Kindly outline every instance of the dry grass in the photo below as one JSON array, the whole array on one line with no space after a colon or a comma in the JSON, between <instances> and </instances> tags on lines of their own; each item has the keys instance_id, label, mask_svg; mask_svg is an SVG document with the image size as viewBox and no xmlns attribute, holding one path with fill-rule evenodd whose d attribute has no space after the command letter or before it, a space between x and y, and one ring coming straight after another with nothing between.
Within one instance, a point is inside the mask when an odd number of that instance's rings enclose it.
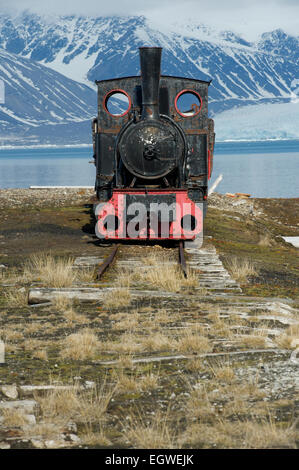
<instances>
[{"instance_id":1,"label":"dry grass","mask_svg":"<svg viewBox=\"0 0 299 470\"><path fill-rule=\"evenodd\" d=\"M70 299L66 297L62 296L59 296L54 299L52 303L53 305L54 310L62 314L64 318L70 326L74 323L87 323L89 319L85 316L77 313L73 308L76 303L76 299Z\"/></svg>"},{"instance_id":2,"label":"dry grass","mask_svg":"<svg viewBox=\"0 0 299 470\"><path fill-rule=\"evenodd\" d=\"M115 370L114 375L116 380L116 384L115 391L118 393L139 392L143 392L155 389L158 387L159 381L159 374L154 374L150 372L146 373L142 375L136 371L132 374L125 374L122 368L120 371Z\"/></svg>"},{"instance_id":3,"label":"dry grass","mask_svg":"<svg viewBox=\"0 0 299 470\"><path fill-rule=\"evenodd\" d=\"M108 386L105 379L100 388L86 391L80 389L76 386L66 389L56 389L49 391L46 395L35 397L39 404L43 421L46 423L57 423L57 425L63 426L72 420L83 425L82 431L88 434L92 431L93 424L99 425L103 423L105 419L105 414L113 396L115 391L115 387Z\"/></svg>"},{"instance_id":4,"label":"dry grass","mask_svg":"<svg viewBox=\"0 0 299 470\"><path fill-rule=\"evenodd\" d=\"M114 313L116 312L114 312L109 315L109 317L114 321L120 321L128 319L128 312L125 313L121 312ZM105 315L107 316L107 314L105 311ZM130 314L131 316L131 312L130 310Z\"/></svg>"},{"instance_id":5,"label":"dry grass","mask_svg":"<svg viewBox=\"0 0 299 470\"><path fill-rule=\"evenodd\" d=\"M72 309L68 309L70 310L66 310L63 315L68 324L71 325L74 323L77 324L77 323L81 324L88 323L88 320L86 316L77 313Z\"/></svg>"},{"instance_id":6,"label":"dry grass","mask_svg":"<svg viewBox=\"0 0 299 470\"><path fill-rule=\"evenodd\" d=\"M288 327L282 334L277 337L276 338L276 342L279 347L287 349L295 349L299 348L299 323L298 323Z\"/></svg>"},{"instance_id":7,"label":"dry grass","mask_svg":"<svg viewBox=\"0 0 299 470\"><path fill-rule=\"evenodd\" d=\"M150 283L155 288L172 292L178 292L184 288L192 288L198 286L198 277L194 271L189 270L187 279L185 278L181 269L177 262L177 259L174 257L173 252L163 251L162 250L145 257L143 260L145 268L134 273L134 279L146 284Z\"/></svg>"},{"instance_id":8,"label":"dry grass","mask_svg":"<svg viewBox=\"0 0 299 470\"><path fill-rule=\"evenodd\" d=\"M27 305L28 305L28 292L23 288L17 289L13 288L15 289L9 289L5 292L4 296L6 303L10 306L19 307L23 307Z\"/></svg>"},{"instance_id":9,"label":"dry grass","mask_svg":"<svg viewBox=\"0 0 299 470\"><path fill-rule=\"evenodd\" d=\"M296 448L295 440L296 438L296 432L293 426L284 427L279 427L270 420L261 423L257 421L239 421L233 422L218 420L216 423L210 426L204 423L191 425L187 430L182 441L183 444L196 448L241 448L245 449L270 448Z\"/></svg>"},{"instance_id":10,"label":"dry grass","mask_svg":"<svg viewBox=\"0 0 299 470\"><path fill-rule=\"evenodd\" d=\"M4 269L0 268L0 282L3 283L1 282L6 282L9 277L7 270L8 269Z\"/></svg>"},{"instance_id":11,"label":"dry grass","mask_svg":"<svg viewBox=\"0 0 299 470\"><path fill-rule=\"evenodd\" d=\"M197 325L191 328L176 331L177 339L158 330L160 326L155 324L154 320L150 320L150 324L147 328L147 332L151 330L149 335L147 336L136 335L136 330L132 329L120 336L117 341L106 341L100 344L101 351L111 351L121 353L131 354L135 352L140 352L144 351L149 352L172 351L191 352L204 353L212 350L212 346L207 338L202 335L201 328ZM144 326L143 321L140 326Z\"/></svg>"},{"instance_id":12,"label":"dry grass","mask_svg":"<svg viewBox=\"0 0 299 470\"><path fill-rule=\"evenodd\" d=\"M129 417L129 427L125 432L129 441L135 448L154 449L172 449L177 448L176 438L176 434L169 422L169 411L163 414L159 410L148 420L138 414Z\"/></svg>"},{"instance_id":13,"label":"dry grass","mask_svg":"<svg viewBox=\"0 0 299 470\"><path fill-rule=\"evenodd\" d=\"M167 310L163 309L162 309L155 313L153 321L155 323L167 323L167 324L174 321L180 314L178 315L175 314L175 312L168 312Z\"/></svg>"},{"instance_id":14,"label":"dry grass","mask_svg":"<svg viewBox=\"0 0 299 470\"><path fill-rule=\"evenodd\" d=\"M52 302L52 308L56 311L62 313L72 308L74 304L74 303L73 299L68 298L64 296L57 296L59 297L55 297Z\"/></svg>"},{"instance_id":15,"label":"dry grass","mask_svg":"<svg viewBox=\"0 0 299 470\"><path fill-rule=\"evenodd\" d=\"M173 250L167 250L159 249L159 251L153 251L151 250L150 254L142 259L143 263L146 265L154 266L162 262L165 263L172 263L176 262L177 258L176 254L174 254Z\"/></svg>"},{"instance_id":16,"label":"dry grass","mask_svg":"<svg viewBox=\"0 0 299 470\"><path fill-rule=\"evenodd\" d=\"M14 268L10 268L2 269L0 267L0 283L6 284L7 283L13 283L15 284L20 283L24 280L23 277L23 273Z\"/></svg>"},{"instance_id":17,"label":"dry grass","mask_svg":"<svg viewBox=\"0 0 299 470\"><path fill-rule=\"evenodd\" d=\"M85 329L78 333L71 334L62 341L63 348L60 352L60 356L63 358L77 360L84 360L94 358L100 347L100 343L96 335L92 331Z\"/></svg>"},{"instance_id":18,"label":"dry grass","mask_svg":"<svg viewBox=\"0 0 299 470\"><path fill-rule=\"evenodd\" d=\"M3 421L3 425L9 427L22 427L28 424L28 419L27 421L26 417L22 411L15 409L5 409L2 411Z\"/></svg>"},{"instance_id":19,"label":"dry grass","mask_svg":"<svg viewBox=\"0 0 299 470\"><path fill-rule=\"evenodd\" d=\"M261 235L259 240L258 245L264 247L269 247L273 245L273 240L269 233L264 233L266 234Z\"/></svg>"},{"instance_id":20,"label":"dry grass","mask_svg":"<svg viewBox=\"0 0 299 470\"><path fill-rule=\"evenodd\" d=\"M233 384L230 389L231 396L236 396L240 395L240 397L243 397L247 399L253 399L253 398L257 400L265 398L266 394L266 392L260 388L259 389L258 382L258 372L257 375L249 378L247 383L243 383L243 385L239 385Z\"/></svg>"},{"instance_id":21,"label":"dry grass","mask_svg":"<svg viewBox=\"0 0 299 470\"><path fill-rule=\"evenodd\" d=\"M150 372L141 377L140 386L141 390L144 391L152 390L158 388L159 384L159 378L160 380L159 374L154 374Z\"/></svg>"},{"instance_id":22,"label":"dry grass","mask_svg":"<svg viewBox=\"0 0 299 470\"><path fill-rule=\"evenodd\" d=\"M130 333L125 333L119 337L117 341L106 341L101 343L100 347L102 351L111 351L116 352L122 354L122 353L131 354L138 351L142 349L139 341L134 334Z\"/></svg>"},{"instance_id":23,"label":"dry grass","mask_svg":"<svg viewBox=\"0 0 299 470\"><path fill-rule=\"evenodd\" d=\"M204 360L201 358L195 358L191 360L189 360L185 367L188 371L195 372L202 372L206 370L206 365L204 364Z\"/></svg>"},{"instance_id":24,"label":"dry grass","mask_svg":"<svg viewBox=\"0 0 299 470\"><path fill-rule=\"evenodd\" d=\"M142 346L143 350L148 351L161 351L170 350L174 349L174 345L175 343L172 339L165 335L165 334L157 332L143 339L142 344Z\"/></svg>"},{"instance_id":25,"label":"dry grass","mask_svg":"<svg viewBox=\"0 0 299 470\"><path fill-rule=\"evenodd\" d=\"M33 334L43 329L43 325L41 323L37 322L36 323L30 322L32 323L26 324L25 328L26 330L26 334Z\"/></svg>"},{"instance_id":26,"label":"dry grass","mask_svg":"<svg viewBox=\"0 0 299 470\"><path fill-rule=\"evenodd\" d=\"M192 421L199 418L201 422L215 422L215 407L212 403L205 388L201 388L197 390L192 389L191 385L189 385L190 391L190 396L185 405L185 410L187 418Z\"/></svg>"},{"instance_id":27,"label":"dry grass","mask_svg":"<svg viewBox=\"0 0 299 470\"><path fill-rule=\"evenodd\" d=\"M210 366L212 371L215 378L221 382L229 383L233 382L235 378L235 374L233 369L231 366L227 365L221 365L214 367Z\"/></svg>"},{"instance_id":28,"label":"dry grass","mask_svg":"<svg viewBox=\"0 0 299 470\"><path fill-rule=\"evenodd\" d=\"M120 330L125 330L129 332L130 333L136 330L137 329L139 324L137 319L135 318L131 318L131 316L128 316L128 317L122 320L118 321L112 325L112 329L117 331Z\"/></svg>"},{"instance_id":29,"label":"dry grass","mask_svg":"<svg viewBox=\"0 0 299 470\"><path fill-rule=\"evenodd\" d=\"M182 352L203 353L211 351L213 348L208 338L202 335L201 331L196 332L196 328L194 327L183 331L182 336L178 339L177 346L177 350Z\"/></svg>"},{"instance_id":30,"label":"dry grass","mask_svg":"<svg viewBox=\"0 0 299 470\"><path fill-rule=\"evenodd\" d=\"M160 262L153 266L151 266L142 273L142 277L145 282L149 282L153 286L162 290L173 292L178 292L183 289L190 288L198 286L198 277L194 271L189 270L187 279L185 278L180 267L176 264L164 264Z\"/></svg>"},{"instance_id":31,"label":"dry grass","mask_svg":"<svg viewBox=\"0 0 299 470\"><path fill-rule=\"evenodd\" d=\"M25 436L28 437L34 436L34 438L40 440L40 439L47 440L57 440L57 441L61 439L62 429L61 427L58 427L58 423L46 422L41 422L31 427L30 430L31 436Z\"/></svg>"},{"instance_id":32,"label":"dry grass","mask_svg":"<svg viewBox=\"0 0 299 470\"><path fill-rule=\"evenodd\" d=\"M48 361L48 355L46 350L44 349L41 350L33 351L32 358L41 360L46 361Z\"/></svg>"},{"instance_id":33,"label":"dry grass","mask_svg":"<svg viewBox=\"0 0 299 470\"><path fill-rule=\"evenodd\" d=\"M56 258L49 254L45 254L41 254L33 255L24 268L24 279L29 280L39 280L43 285L58 288L71 286L76 282L93 282L94 271L89 269L84 270L78 269L73 269L73 258Z\"/></svg>"},{"instance_id":34,"label":"dry grass","mask_svg":"<svg viewBox=\"0 0 299 470\"><path fill-rule=\"evenodd\" d=\"M33 351L41 348L43 342L37 339L31 338L27 338L24 342L23 344L25 352L26 351Z\"/></svg>"},{"instance_id":35,"label":"dry grass","mask_svg":"<svg viewBox=\"0 0 299 470\"><path fill-rule=\"evenodd\" d=\"M249 422L245 423L244 427L245 435L245 448L296 448L295 439L296 441L296 431L294 426L290 425L286 427L279 427L272 422L271 418L269 421L261 424L253 422Z\"/></svg>"},{"instance_id":36,"label":"dry grass","mask_svg":"<svg viewBox=\"0 0 299 470\"><path fill-rule=\"evenodd\" d=\"M103 307L110 309L121 307L126 307L130 305L131 301L131 294L129 289L125 287L123 288L118 288L110 291L105 294L103 301Z\"/></svg>"},{"instance_id":37,"label":"dry grass","mask_svg":"<svg viewBox=\"0 0 299 470\"><path fill-rule=\"evenodd\" d=\"M87 267L83 269L82 268L78 269L75 269L75 279L76 283L88 283L86 284L94 283L95 281L95 269L93 268L87 268Z\"/></svg>"},{"instance_id":38,"label":"dry grass","mask_svg":"<svg viewBox=\"0 0 299 470\"><path fill-rule=\"evenodd\" d=\"M29 280L35 279L41 281L44 285L58 288L63 287L68 287L72 285L76 278L76 272L73 268L73 259L57 259L48 254L38 254L32 256L25 266L24 271L24 277Z\"/></svg>"},{"instance_id":39,"label":"dry grass","mask_svg":"<svg viewBox=\"0 0 299 470\"><path fill-rule=\"evenodd\" d=\"M133 363L132 358L130 355L119 356L117 363L117 366L121 368L131 368L133 367Z\"/></svg>"},{"instance_id":40,"label":"dry grass","mask_svg":"<svg viewBox=\"0 0 299 470\"><path fill-rule=\"evenodd\" d=\"M117 381L116 390L116 392L121 394L124 393L130 393L135 392L140 390L140 386L139 381L136 375L127 375L122 370L120 374L115 373L115 377Z\"/></svg>"},{"instance_id":41,"label":"dry grass","mask_svg":"<svg viewBox=\"0 0 299 470\"><path fill-rule=\"evenodd\" d=\"M265 330L261 330L253 329L253 331L249 334L239 334L235 336L237 344L241 347L258 348L265 348L267 344L267 334Z\"/></svg>"},{"instance_id":42,"label":"dry grass","mask_svg":"<svg viewBox=\"0 0 299 470\"><path fill-rule=\"evenodd\" d=\"M97 446L106 447L112 445L112 444L108 437L105 434L103 429L99 432L92 432L92 430L87 429L89 430L84 431L84 433L81 437L81 443L90 446Z\"/></svg>"},{"instance_id":43,"label":"dry grass","mask_svg":"<svg viewBox=\"0 0 299 470\"><path fill-rule=\"evenodd\" d=\"M245 283L247 282L249 277L257 275L257 271L251 261L247 259L239 259L235 257L232 257L228 262L228 268L231 274L234 279L241 282L241 283Z\"/></svg>"},{"instance_id":44,"label":"dry grass","mask_svg":"<svg viewBox=\"0 0 299 470\"><path fill-rule=\"evenodd\" d=\"M115 283L118 287L126 288L129 289L131 285L132 279L133 281L134 274L131 270L127 269L126 269L121 272L122 273L117 273L117 277Z\"/></svg>"},{"instance_id":45,"label":"dry grass","mask_svg":"<svg viewBox=\"0 0 299 470\"><path fill-rule=\"evenodd\" d=\"M206 318L212 322L213 323L217 323L221 321L222 321L220 317L220 311L218 306L213 308L211 313L209 308L209 312Z\"/></svg>"},{"instance_id":46,"label":"dry grass","mask_svg":"<svg viewBox=\"0 0 299 470\"><path fill-rule=\"evenodd\" d=\"M66 422L76 413L80 405L79 396L79 390L75 387L68 389L62 389L52 390L48 392L43 396L35 397L39 404L42 415L44 420L53 420L51 421L60 420Z\"/></svg>"},{"instance_id":47,"label":"dry grass","mask_svg":"<svg viewBox=\"0 0 299 470\"><path fill-rule=\"evenodd\" d=\"M0 335L3 341L12 342L16 342L24 339L24 335L23 331L20 331L20 327L12 325L10 325L5 328L0 330Z\"/></svg>"},{"instance_id":48,"label":"dry grass","mask_svg":"<svg viewBox=\"0 0 299 470\"><path fill-rule=\"evenodd\" d=\"M208 319L212 321L213 323L210 329L211 334L224 338L231 338L233 335L233 333L229 326L226 323L220 316L219 312L216 311L208 315Z\"/></svg>"},{"instance_id":49,"label":"dry grass","mask_svg":"<svg viewBox=\"0 0 299 470\"><path fill-rule=\"evenodd\" d=\"M227 403L223 407L222 412L222 416L226 418L228 421L234 419L232 420L240 419L240 420L252 413L252 409L245 397L241 396L231 396ZM267 412L266 404L264 404L263 409Z\"/></svg>"},{"instance_id":50,"label":"dry grass","mask_svg":"<svg viewBox=\"0 0 299 470\"><path fill-rule=\"evenodd\" d=\"M258 387L258 376L253 376L248 378L240 385L231 365L220 362L209 366L210 371L204 372L212 372L212 376L210 380L203 382L201 380L195 385L187 381L189 392L189 397L186 401L184 407L187 418L191 424L194 420L199 419L201 423L206 423L209 425L213 425L221 419L232 420L244 420L248 418L263 417L269 415L268 402L261 401L265 396L265 392Z\"/></svg>"}]
</instances>

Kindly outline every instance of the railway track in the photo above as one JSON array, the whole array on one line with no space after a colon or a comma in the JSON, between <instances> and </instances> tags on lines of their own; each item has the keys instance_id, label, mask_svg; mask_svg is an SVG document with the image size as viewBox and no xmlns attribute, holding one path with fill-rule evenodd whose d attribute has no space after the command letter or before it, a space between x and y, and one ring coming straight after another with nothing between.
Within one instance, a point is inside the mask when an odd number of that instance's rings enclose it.
<instances>
[{"instance_id":1,"label":"railway track","mask_svg":"<svg viewBox=\"0 0 299 470\"><path fill-rule=\"evenodd\" d=\"M202 248L191 247L185 248L181 242L178 247L162 249L161 247L149 247L145 245L122 245L118 244L112 247L107 257L103 259L95 256L78 257L75 261L75 268L95 268L97 273L97 281L104 281L100 289L94 286L82 284L71 288L32 288L29 293L29 303L36 304L43 302L51 302L56 295L66 296L84 301L95 300L101 300L105 295L106 291L117 288L118 282L118 275L128 271L133 272L143 271L149 269L147 256L155 252L155 269L160 270L162 279L165 267L178 265L185 279L190 275L198 279L198 283L194 288L195 293L203 289L211 293L224 295L242 292L240 286L230 275L223 265L213 245L207 242ZM161 287L158 292L150 288L146 289L139 282L138 286L130 288L133 297L139 297L143 295L154 297L158 295L167 297L171 295L175 296L185 294L171 293ZM166 252L167 257L163 256Z\"/></svg>"},{"instance_id":2,"label":"railway track","mask_svg":"<svg viewBox=\"0 0 299 470\"><path fill-rule=\"evenodd\" d=\"M120 353L133 355L135 362L164 362L175 365L182 361L192 361L195 357L219 360L240 361L250 369L254 363L259 364L261 360L269 363L280 375L284 369L289 370L291 379L284 377L288 388L294 387L289 352L277 346L275 338L283 333L284 329L297 323L296 310L288 302L281 299L269 299L246 297L238 284L225 269L213 245L207 241L201 249L177 247L170 249L133 245L115 245L105 259L87 256L75 259L75 267L96 267L101 277L101 283L92 285L80 285L67 288L57 288L33 287L29 292L29 303L41 306L44 301L50 303L59 296L78 300L89 312L94 312L94 303L102 307L97 307L104 317L103 328L103 341L107 340L107 346L101 360L93 362L101 368L117 363ZM178 290L171 290L164 286L153 286L143 277L151 267L148 256L153 250L156 254L157 267L160 271L170 266L183 265L186 272L196 276L199 282L190 289L182 284ZM139 345L143 338L151 335L156 327L164 338L177 338L167 346L153 345L149 347ZM139 279L134 279L128 286L121 284L118 276L139 272ZM127 344L126 334L130 337L133 324L138 332L133 344ZM116 304L126 290L130 298L127 304ZM180 341L185 335L190 335L191 343L187 342L183 347ZM208 340L209 346L200 343L203 334ZM280 391L284 389L283 381L276 384ZM114 327L119 323L124 322L124 329ZM108 296L115 304L107 304ZM199 344L191 342L198 336ZM114 339L112 344L109 338L112 333ZM173 255L165 259L162 254ZM267 380L274 380L271 374Z\"/></svg>"},{"instance_id":3,"label":"railway track","mask_svg":"<svg viewBox=\"0 0 299 470\"><path fill-rule=\"evenodd\" d=\"M185 249L182 240L179 244L178 250L177 261L184 276L186 279L188 276L188 271L193 270L199 275L200 286L212 291L220 292L223 290L233 292L242 292L240 286L230 275L223 265L213 245L209 244L203 248L189 247ZM100 280L106 271L115 261L120 245L116 245L108 256L98 268L97 279ZM120 269L124 266L132 265L136 264L135 256L131 261L130 257L121 264ZM188 262L186 259L185 252L188 254Z\"/></svg>"},{"instance_id":4,"label":"railway track","mask_svg":"<svg viewBox=\"0 0 299 470\"><path fill-rule=\"evenodd\" d=\"M120 245L116 244L109 255L98 268L97 277L99 281L103 275L106 271L113 263L117 254ZM186 278L188 277L187 266L184 251L184 244L181 240L179 243L179 250L178 261L184 276Z\"/></svg>"}]
</instances>

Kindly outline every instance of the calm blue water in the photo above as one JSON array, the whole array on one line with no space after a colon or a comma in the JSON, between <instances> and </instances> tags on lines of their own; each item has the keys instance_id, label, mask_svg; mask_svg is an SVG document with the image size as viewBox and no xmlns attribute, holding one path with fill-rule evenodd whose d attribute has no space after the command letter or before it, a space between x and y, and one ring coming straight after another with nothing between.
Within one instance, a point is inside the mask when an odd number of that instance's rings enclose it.
<instances>
[{"instance_id":1,"label":"calm blue water","mask_svg":"<svg viewBox=\"0 0 299 470\"><path fill-rule=\"evenodd\" d=\"M215 147L213 171L211 183L222 173L223 179L215 191L222 193L231 192L229 193L242 192L248 193L255 197L280 197L284 198L299 197L299 141L291 141L244 142L234 142L216 143Z\"/></svg>"},{"instance_id":2,"label":"calm blue water","mask_svg":"<svg viewBox=\"0 0 299 470\"><path fill-rule=\"evenodd\" d=\"M91 148L51 148L0 150L0 188L25 188L34 185L53 185L57 186L64 185L72 185L93 186L95 178L95 165L87 163L92 160L93 152Z\"/></svg>"},{"instance_id":3,"label":"calm blue water","mask_svg":"<svg viewBox=\"0 0 299 470\"><path fill-rule=\"evenodd\" d=\"M255 197L299 197L298 184L299 158L299 141L239 142L230 142L216 143L215 149L213 173L211 183L221 174L223 174L223 180L216 189L219 193L232 192L246 192ZM24 149L0 150L0 189L29 187L31 185L94 185L95 173L95 165L87 163L92 159L92 148L52 148L50 149Z\"/></svg>"}]
</instances>

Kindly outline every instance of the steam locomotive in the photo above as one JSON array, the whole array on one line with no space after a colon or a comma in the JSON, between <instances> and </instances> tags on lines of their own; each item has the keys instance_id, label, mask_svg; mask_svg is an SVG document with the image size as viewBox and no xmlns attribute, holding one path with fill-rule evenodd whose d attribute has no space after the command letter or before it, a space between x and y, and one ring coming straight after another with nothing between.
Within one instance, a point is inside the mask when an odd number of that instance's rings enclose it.
<instances>
[{"instance_id":1,"label":"steam locomotive","mask_svg":"<svg viewBox=\"0 0 299 470\"><path fill-rule=\"evenodd\" d=\"M137 239L156 239L193 240L201 236L208 195L208 182L212 173L215 136L213 120L208 118L208 88L211 82L193 79L160 75L162 48L156 47L143 47L139 49L141 76L137 76L97 81L98 93L98 116L92 123L94 158L96 169L95 189L97 196L96 215L97 219L96 233L99 238L114 240Z\"/></svg>"}]
</instances>

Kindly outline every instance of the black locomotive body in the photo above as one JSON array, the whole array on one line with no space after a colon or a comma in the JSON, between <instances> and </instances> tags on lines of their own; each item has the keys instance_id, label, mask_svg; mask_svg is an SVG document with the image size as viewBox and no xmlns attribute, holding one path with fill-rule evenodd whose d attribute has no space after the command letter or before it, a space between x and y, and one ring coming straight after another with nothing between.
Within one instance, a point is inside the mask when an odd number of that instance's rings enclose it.
<instances>
[{"instance_id":1,"label":"black locomotive body","mask_svg":"<svg viewBox=\"0 0 299 470\"><path fill-rule=\"evenodd\" d=\"M93 122L93 141L96 170L96 180L95 187L99 203L97 211L98 223L97 235L101 238L120 239L130 238L126 227L134 217L134 211L128 211L128 207L134 202L139 209L141 203L147 209L142 218L149 219L158 204L166 204L173 209L168 219L160 212L156 214L157 228L153 233L150 223L142 224L139 218L139 231L136 238L153 238L194 239L202 229L202 221L199 220L205 212L208 192L208 181L211 175L215 137L213 120L208 118L208 89L210 82L192 79L160 75L161 48L145 47L140 49L141 76L136 76L107 80L97 81L98 91L98 116ZM116 96L126 101L126 109L115 112L111 108L111 98ZM161 231L161 223L168 224L169 232ZM190 103L184 104L185 97L192 98ZM185 223L186 231L181 230Z\"/></svg>"}]
</instances>

